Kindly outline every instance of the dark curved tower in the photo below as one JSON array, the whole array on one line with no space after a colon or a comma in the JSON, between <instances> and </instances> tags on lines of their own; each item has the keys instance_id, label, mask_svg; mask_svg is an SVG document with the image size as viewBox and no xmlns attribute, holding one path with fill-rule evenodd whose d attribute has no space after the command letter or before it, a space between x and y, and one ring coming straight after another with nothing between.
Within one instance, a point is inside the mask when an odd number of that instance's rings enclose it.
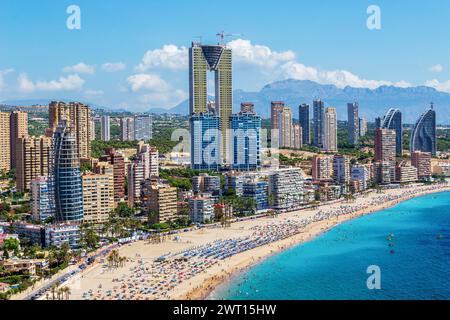
<instances>
[{"instance_id":1,"label":"dark curved tower","mask_svg":"<svg viewBox=\"0 0 450 320\"><path fill-rule=\"evenodd\" d=\"M396 155L398 156L402 156L403 141L402 118L402 114L399 109L390 108L382 122L381 127L383 129L387 129L394 130L396 134Z\"/></svg>"},{"instance_id":2,"label":"dark curved tower","mask_svg":"<svg viewBox=\"0 0 450 320\"><path fill-rule=\"evenodd\" d=\"M72 133L65 120L59 122L59 124L53 136L53 147L51 177L56 215L57 222L67 222L82 221L84 214L83 207L82 184L79 156L77 150L77 143L75 135Z\"/></svg>"},{"instance_id":3,"label":"dark curved tower","mask_svg":"<svg viewBox=\"0 0 450 320\"><path fill-rule=\"evenodd\" d=\"M411 153L416 151L429 152L433 155L436 155L437 151L436 124L436 113L433 107L433 104L431 104L430 109L424 112L418 120L415 126L411 136Z\"/></svg>"}]
</instances>

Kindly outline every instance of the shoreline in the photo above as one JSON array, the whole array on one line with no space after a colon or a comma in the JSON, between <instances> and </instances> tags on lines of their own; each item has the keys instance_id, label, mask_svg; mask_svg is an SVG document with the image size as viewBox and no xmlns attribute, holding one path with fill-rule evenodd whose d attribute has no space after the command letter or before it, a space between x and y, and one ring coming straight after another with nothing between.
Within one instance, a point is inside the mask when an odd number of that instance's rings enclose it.
<instances>
[{"instance_id":1,"label":"shoreline","mask_svg":"<svg viewBox=\"0 0 450 320\"><path fill-rule=\"evenodd\" d=\"M436 193L446 192L450 191L450 185L443 185L440 189L424 190L415 194L405 196L398 199L395 199L379 205L367 208L348 214L321 221L314 222L308 225L299 233L288 238L253 249L248 252L240 253L230 258L228 265L234 265L230 271L225 271L222 275L214 274L199 280L200 284L194 288L174 296L171 300L204 300L209 298L211 294L220 286L229 282L240 272L246 271L267 259L295 246L311 241L341 224L348 221L385 210L412 199ZM238 260L240 255L251 256L238 263L233 263L233 260Z\"/></svg>"}]
</instances>

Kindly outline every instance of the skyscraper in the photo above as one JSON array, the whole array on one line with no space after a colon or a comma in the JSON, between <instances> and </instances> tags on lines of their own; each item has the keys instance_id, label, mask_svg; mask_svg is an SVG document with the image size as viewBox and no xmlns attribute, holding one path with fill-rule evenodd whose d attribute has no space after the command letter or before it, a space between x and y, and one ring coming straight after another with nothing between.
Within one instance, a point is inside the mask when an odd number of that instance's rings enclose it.
<instances>
[{"instance_id":1,"label":"skyscraper","mask_svg":"<svg viewBox=\"0 0 450 320\"><path fill-rule=\"evenodd\" d=\"M152 119L151 115L137 115L139 116L135 116L134 123L135 136L135 140L139 140L146 141L152 139Z\"/></svg>"},{"instance_id":2,"label":"skyscraper","mask_svg":"<svg viewBox=\"0 0 450 320\"><path fill-rule=\"evenodd\" d=\"M396 152L397 156L401 156L402 155L403 145L403 139L402 118L402 114L399 109L390 108L383 120L381 124L381 128L394 130L396 133Z\"/></svg>"},{"instance_id":3,"label":"skyscraper","mask_svg":"<svg viewBox=\"0 0 450 320\"><path fill-rule=\"evenodd\" d=\"M0 135L0 171L9 171L11 168L11 159L10 146L11 148L10 139L10 113L0 112L0 128L1 126Z\"/></svg>"},{"instance_id":4,"label":"skyscraper","mask_svg":"<svg viewBox=\"0 0 450 320\"><path fill-rule=\"evenodd\" d=\"M253 112L242 112L242 111L237 114L233 114L230 118L230 142L231 159L228 161L234 170L242 170L246 171L251 170L255 170L261 166L261 118Z\"/></svg>"},{"instance_id":5,"label":"skyscraper","mask_svg":"<svg viewBox=\"0 0 450 320\"><path fill-rule=\"evenodd\" d=\"M359 106L357 102L353 102L355 103L348 103L347 105L348 117L348 141L350 145L354 145L358 144L360 131L359 130Z\"/></svg>"},{"instance_id":6,"label":"skyscraper","mask_svg":"<svg viewBox=\"0 0 450 320\"><path fill-rule=\"evenodd\" d=\"M207 75L209 71L215 73L215 108L220 121L220 129L222 133L222 139L221 144L223 157L226 158L227 138L227 131L229 124L229 118L232 113L233 100L232 61L232 50L224 45L204 45L194 42L189 50L189 67L190 101L190 114L207 112L208 90Z\"/></svg>"},{"instance_id":7,"label":"skyscraper","mask_svg":"<svg viewBox=\"0 0 450 320\"><path fill-rule=\"evenodd\" d=\"M222 152L221 143L220 118L216 115L211 113L201 113L197 114L192 114L190 118L191 148L191 168L195 170L219 170L221 163L221 150Z\"/></svg>"},{"instance_id":8,"label":"skyscraper","mask_svg":"<svg viewBox=\"0 0 450 320\"><path fill-rule=\"evenodd\" d=\"M135 135L135 127L134 118L132 117L125 117L120 119L121 139L123 141L132 141L136 140Z\"/></svg>"},{"instance_id":9,"label":"skyscraper","mask_svg":"<svg viewBox=\"0 0 450 320\"><path fill-rule=\"evenodd\" d=\"M293 124L292 135L292 148L297 149L298 149L302 148L303 144L302 137L302 127L299 125L301 124Z\"/></svg>"},{"instance_id":10,"label":"skyscraper","mask_svg":"<svg viewBox=\"0 0 450 320\"><path fill-rule=\"evenodd\" d=\"M313 142L314 146L318 147L319 148L323 148L323 126L325 109L324 108L324 102L320 100L315 100L313 103L313 134L314 132Z\"/></svg>"},{"instance_id":11,"label":"skyscraper","mask_svg":"<svg viewBox=\"0 0 450 320\"><path fill-rule=\"evenodd\" d=\"M91 110L89 106L81 103L73 102L67 103L52 101L49 106L49 126L52 132L54 132L62 120L66 120L67 126L73 133L75 137L77 145L77 153L81 159L89 159L91 156L91 138L92 134L91 117Z\"/></svg>"},{"instance_id":12,"label":"skyscraper","mask_svg":"<svg viewBox=\"0 0 450 320\"><path fill-rule=\"evenodd\" d=\"M101 140L104 141L110 141L110 116L106 115L103 115L101 118Z\"/></svg>"},{"instance_id":13,"label":"skyscraper","mask_svg":"<svg viewBox=\"0 0 450 320\"><path fill-rule=\"evenodd\" d=\"M418 151L429 152L433 155L436 155L437 151L436 123L436 113L433 107L432 103L430 108L422 114L416 123L411 136L411 144L410 142L411 153Z\"/></svg>"},{"instance_id":14,"label":"skyscraper","mask_svg":"<svg viewBox=\"0 0 450 320\"><path fill-rule=\"evenodd\" d=\"M28 115L26 112L18 111L13 111L10 116L10 139L11 167L16 169L16 149L17 141L19 138L28 137Z\"/></svg>"},{"instance_id":15,"label":"skyscraper","mask_svg":"<svg viewBox=\"0 0 450 320\"><path fill-rule=\"evenodd\" d=\"M279 133L279 147L284 148L293 148L293 126L292 128L293 122L292 111L290 107L282 107L278 112L277 118L278 122L277 128Z\"/></svg>"},{"instance_id":16,"label":"skyscraper","mask_svg":"<svg viewBox=\"0 0 450 320\"><path fill-rule=\"evenodd\" d=\"M306 104L303 104L299 106L299 122L302 129L302 144L304 145L308 145L311 143L310 134L310 117L309 112L310 106Z\"/></svg>"},{"instance_id":17,"label":"skyscraper","mask_svg":"<svg viewBox=\"0 0 450 320\"><path fill-rule=\"evenodd\" d=\"M325 115L323 125L323 150L327 152L337 152L337 117L335 108L325 108Z\"/></svg>"},{"instance_id":18,"label":"skyscraper","mask_svg":"<svg viewBox=\"0 0 450 320\"><path fill-rule=\"evenodd\" d=\"M393 165L394 167L396 159L396 131L389 129L375 129L375 161L383 162L387 162Z\"/></svg>"},{"instance_id":19,"label":"skyscraper","mask_svg":"<svg viewBox=\"0 0 450 320\"><path fill-rule=\"evenodd\" d=\"M271 129L278 129L279 121L279 112L282 111L285 106L285 103L281 101L272 101L271 104Z\"/></svg>"},{"instance_id":20,"label":"skyscraper","mask_svg":"<svg viewBox=\"0 0 450 320\"><path fill-rule=\"evenodd\" d=\"M53 145L50 175L55 207L55 217L58 222L66 222L79 221L83 220L83 205L82 182L76 135L71 130L66 120L61 120L55 131L53 138Z\"/></svg>"}]
</instances>

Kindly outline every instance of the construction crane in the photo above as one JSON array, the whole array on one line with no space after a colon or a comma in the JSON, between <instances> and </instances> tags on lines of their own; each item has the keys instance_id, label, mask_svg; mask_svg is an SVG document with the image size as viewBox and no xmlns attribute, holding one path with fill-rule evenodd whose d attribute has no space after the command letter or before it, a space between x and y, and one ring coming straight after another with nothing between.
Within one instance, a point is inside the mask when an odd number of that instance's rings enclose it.
<instances>
[{"instance_id":1,"label":"construction crane","mask_svg":"<svg viewBox=\"0 0 450 320\"><path fill-rule=\"evenodd\" d=\"M219 44L224 45L225 43L225 38L230 37L237 37L244 36L241 34L235 34L225 33L225 31L222 31L216 34L216 35L219 39Z\"/></svg>"}]
</instances>

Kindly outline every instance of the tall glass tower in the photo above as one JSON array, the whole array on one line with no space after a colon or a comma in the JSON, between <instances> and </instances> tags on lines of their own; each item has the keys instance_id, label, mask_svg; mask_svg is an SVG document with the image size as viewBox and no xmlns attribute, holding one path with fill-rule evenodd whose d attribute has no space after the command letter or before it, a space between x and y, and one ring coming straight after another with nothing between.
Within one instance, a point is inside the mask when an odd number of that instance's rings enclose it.
<instances>
[{"instance_id":1,"label":"tall glass tower","mask_svg":"<svg viewBox=\"0 0 450 320\"><path fill-rule=\"evenodd\" d=\"M55 209L55 217L58 222L66 222L81 221L84 215L83 208L82 183L79 155L77 149L77 143L75 135L71 131L66 120L61 120L53 136L53 148L51 166L51 186L54 199Z\"/></svg>"},{"instance_id":2,"label":"tall glass tower","mask_svg":"<svg viewBox=\"0 0 450 320\"><path fill-rule=\"evenodd\" d=\"M299 122L302 129L302 142L304 145L308 145L311 143L310 134L310 119L309 112L310 106L307 104L303 104L299 106Z\"/></svg>"},{"instance_id":3,"label":"tall glass tower","mask_svg":"<svg viewBox=\"0 0 450 320\"><path fill-rule=\"evenodd\" d=\"M190 97L189 101L190 109L190 114L207 112L208 98L208 72L214 72L215 80L215 108L220 119L220 129L222 133L222 154L226 156L227 138L227 129L229 129L229 118L232 113L233 102L232 81L232 50L223 45L204 45L194 42L189 50L189 77Z\"/></svg>"},{"instance_id":4,"label":"tall glass tower","mask_svg":"<svg viewBox=\"0 0 450 320\"><path fill-rule=\"evenodd\" d=\"M253 112L241 112L230 117L231 138L230 136L231 166L234 170L248 171L260 168L261 164L261 158L260 154L261 148L261 143L260 139L261 135L261 118Z\"/></svg>"},{"instance_id":5,"label":"tall glass tower","mask_svg":"<svg viewBox=\"0 0 450 320\"><path fill-rule=\"evenodd\" d=\"M395 131L396 135L396 152L397 156L402 156L403 141L402 118L402 114L399 109L390 108L383 120L382 124L381 125L381 129L390 129Z\"/></svg>"},{"instance_id":6,"label":"tall glass tower","mask_svg":"<svg viewBox=\"0 0 450 320\"><path fill-rule=\"evenodd\" d=\"M318 147L319 148L323 148L323 140L324 142L323 135L324 119L325 113L324 102L320 100L317 100L313 101L313 134L314 132L313 142L314 146Z\"/></svg>"},{"instance_id":7,"label":"tall glass tower","mask_svg":"<svg viewBox=\"0 0 450 320\"><path fill-rule=\"evenodd\" d=\"M359 106L357 102L353 102L355 103L348 103L347 105L348 117L348 141L350 145L355 145L358 143L359 139L360 132L359 129Z\"/></svg>"},{"instance_id":8,"label":"tall glass tower","mask_svg":"<svg viewBox=\"0 0 450 320\"><path fill-rule=\"evenodd\" d=\"M211 170L218 171L221 163L221 136L219 128L220 126L220 121L219 117L212 113L196 113L191 115L190 120L191 146L191 168L195 170Z\"/></svg>"},{"instance_id":9,"label":"tall glass tower","mask_svg":"<svg viewBox=\"0 0 450 320\"><path fill-rule=\"evenodd\" d=\"M436 113L433 107L433 104L431 104L430 108L422 114L416 123L411 136L411 144L410 142L411 153L416 151L429 152L433 155L436 155L437 151L436 121Z\"/></svg>"}]
</instances>

